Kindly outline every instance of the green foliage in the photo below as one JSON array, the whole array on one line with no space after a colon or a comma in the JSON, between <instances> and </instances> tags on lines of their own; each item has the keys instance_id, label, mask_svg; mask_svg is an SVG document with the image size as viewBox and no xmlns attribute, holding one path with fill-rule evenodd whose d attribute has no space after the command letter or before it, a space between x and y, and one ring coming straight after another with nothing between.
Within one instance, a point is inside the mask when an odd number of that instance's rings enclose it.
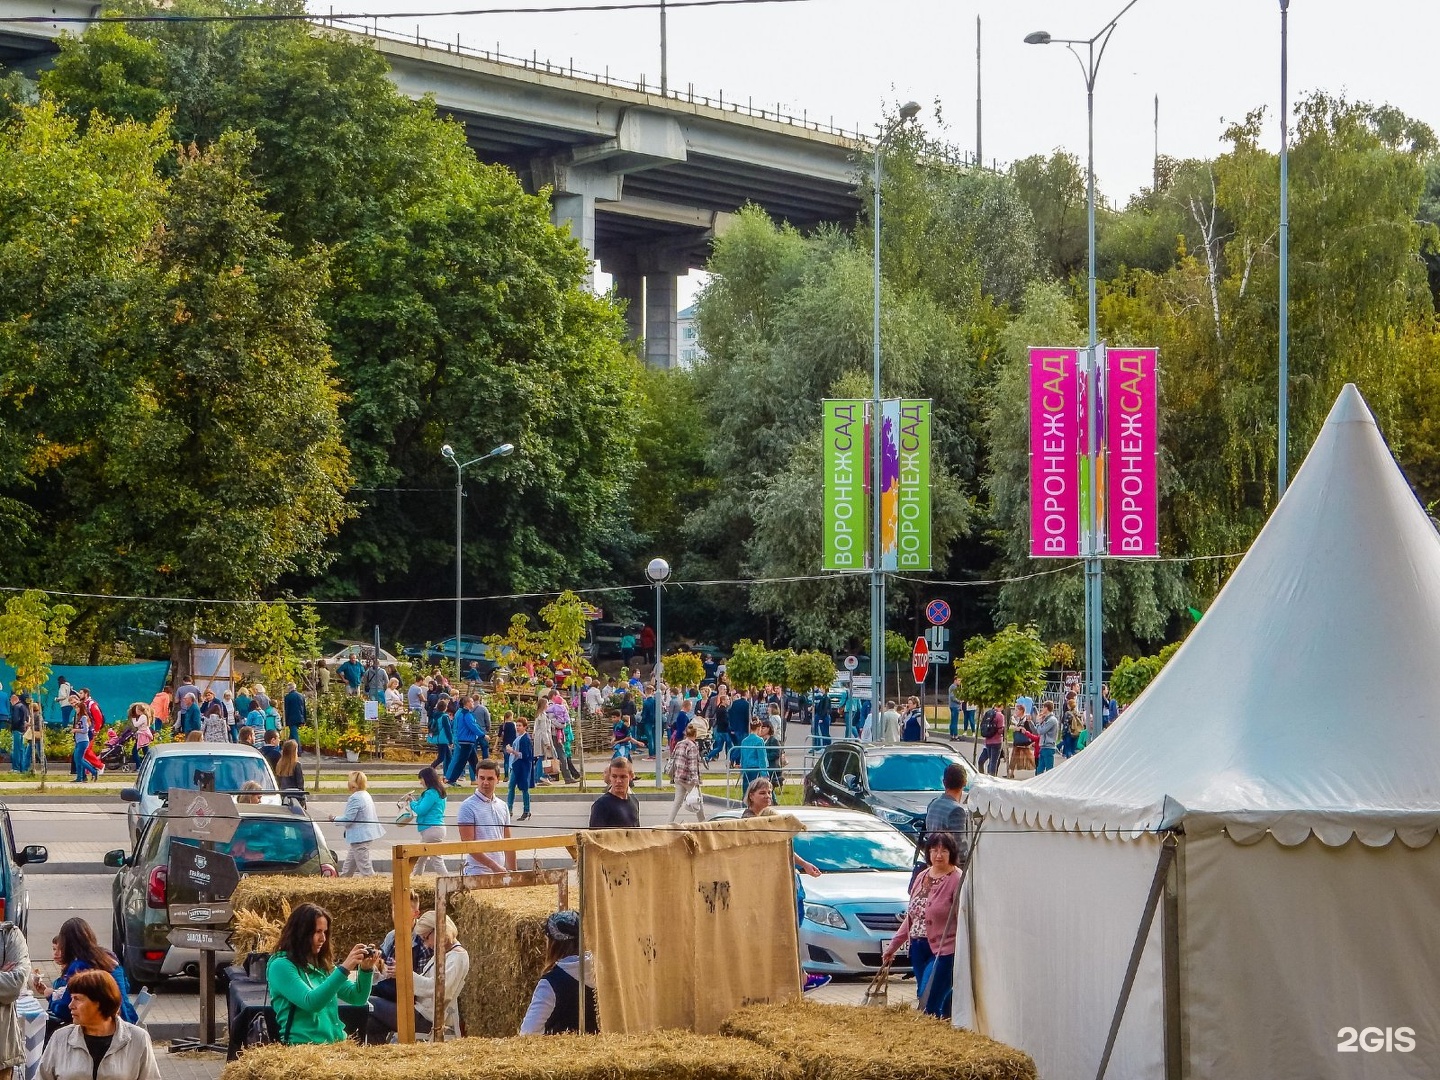
<instances>
[{"instance_id":1,"label":"green foliage","mask_svg":"<svg viewBox=\"0 0 1440 1080\"><path fill-rule=\"evenodd\" d=\"M1128 705L1138 698L1145 688L1151 683L1181 644L1177 642L1166 646L1156 655L1137 658L1125 655L1116 666L1108 683L1111 695L1119 704Z\"/></svg>"},{"instance_id":2,"label":"green foliage","mask_svg":"<svg viewBox=\"0 0 1440 1080\"><path fill-rule=\"evenodd\" d=\"M246 605L236 612L229 637L242 656L259 666L264 684L282 692L286 682L293 681L299 685L302 661L318 657L318 618L312 605L299 605L297 614L285 601Z\"/></svg>"},{"instance_id":3,"label":"green foliage","mask_svg":"<svg viewBox=\"0 0 1440 1080\"><path fill-rule=\"evenodd\" d=\"M989 639L977 636L966 642L964 656L957 666L957 673L966 699L984 706L1003 706L1026 694L1034 695L1043 689L1045 668L1050 655L1034 625L1021 629L1011 623Z\"/></svg>"},{"instance_id":4,"label":"green foliage","mask_svg":"<svg viewBox=\"0 0 1440 1080\"><path fill-rule=\"evenodd\" d=\"M545 654L553 665L569 669L564 685L571 688L581 685L584 675L594 675L594 669L580 650L587 624L581 600L572 592L566 591L541 609L540 616L548 628L541 637Z\"/></svg>"},{"instance_id":5,"label":"green foliage","mask_svg":"<svg viewBox=\"0 0 1440 1080\"><path fill-rule=\"evenodd\" d=\"M505 657L505 664L513 671L523 670L527 665L540 665L546 660L546 645L544 633L537 633L531 629L529 617L521 612L512 616L507 632L502 634L489 635L483 638L484 644L496 653Z\"/></svg>"},{"instance_id":6,"label":"green foliage","mask_svg":"<svg viewBox=\"0 0 1440 1080\"><path fill-rule=\"evenodd\" d=\"M675 687L691 687L698 686L704 677L703 661L697 654L683 651L663 657L662 670L666 682Z\"/></svg>"},{"instance_id":7,"label":"green foliage","mask_svg":"<svg viewBox=\"0 0 1440 1080\"><path fill-rule=\"evenodd\" d=\"M12 687L13 692L35 693L44 686L50 675L53 651L65 643L69 621L76 612L66 603L51 605L45 593L35 590L28 590L6 600L0 619L0 654L15 671Z\"/></svg>"},{"instance_id":8,"label":"green foliage","mask_svg":"<svg viewBox=\"0 0 1440 1080\"><path fill-rule=\"evenodd\" d=\"M730 685L741 690L750 690L762 688L767 682L767 666L766 659L768 651L763 643L744 639L736 644L726 664L726 678Z\"/></svg>"},{"instance_id":9,"label":"green foliage","mask_svg":"<svg viewBox=\"0 0 1440 1080\"><path fill-rule=\"evenodd\" d=\"M1077 659L1075 649L1069 642L1061 641L1049 645L1049 662L1052 666L1061 670L1074 670Z\"/></svg>"},{"instance_id":10,"label":"green foliage","mask_svg":"<svg viewBox=\"0 0 1440 1080\"><path fill-rule=\"evenodd\" d=\"M763 667L766 685L785 687L789 664L792 658L796 656L795 650L788 649L768 650L765 655Z\"/></svg>"},{"instance_id":11,"label":"green foliage","mask_svg":"<svg viewBox=\"0 0 1440 1080\"><path fill-rule=\"evenodd\" d=\"M786 672L783 684L786 689L802 692L807 692L818 687L828 687L834 678L835 670L834 662L829 654L818 651L806 651L804 652L790 652L787 657Z\"/></svg>"},{"instance_id":12,"label":"green foliage","mask_svg":"<svg viewBox=\"0 0 1440 1080\"><path fill-rule=\"evenodd\" d=\"M1031 155L1012 164L1009 174L1029 211L1039 238L1039 250L1041 261L1055 277L1062 280L1076 274L1084 276L1087 256L1087 179L1084 166L1075 155L1057 150L1048 158L1042 155Z\"/></svg>"}]
</instances>

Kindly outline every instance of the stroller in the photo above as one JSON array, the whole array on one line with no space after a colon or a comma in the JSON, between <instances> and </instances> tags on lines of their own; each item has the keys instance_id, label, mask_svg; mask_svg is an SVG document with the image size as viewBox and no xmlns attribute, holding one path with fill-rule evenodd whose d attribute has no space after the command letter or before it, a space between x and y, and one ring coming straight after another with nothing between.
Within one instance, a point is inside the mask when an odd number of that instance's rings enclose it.
<instances>
[{"instance_id":1,"label":"stroller","mask_svg":"<svg viewBox=\"0 0 1440 1080\"><path fill-rule=\"evenodd\" d=\"M131 767L131 751L135 736L133 725L127 723L122 727L113 727L107 732L105 745L98 757L107 770L121 771Z\"/></svg>"}]
</instances>

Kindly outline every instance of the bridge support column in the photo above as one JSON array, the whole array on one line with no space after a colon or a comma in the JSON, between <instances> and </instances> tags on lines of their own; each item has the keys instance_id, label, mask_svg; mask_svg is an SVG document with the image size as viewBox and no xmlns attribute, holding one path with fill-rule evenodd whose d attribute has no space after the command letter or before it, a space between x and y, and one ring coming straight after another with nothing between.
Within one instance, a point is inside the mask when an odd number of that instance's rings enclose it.
<instances>
[{"instance_id":1,"label":"bridge support column","mask_svg":"<svg viewBox=\"0 0 1440 1080\"><path fill-rule=\"evenodd\" d=\"M676 366L678 356L678 278L675 272L660 271L645 276L645 354L647 363L652 367L668 368Z\"/></svg>"},{"instance_id":2,"label":"bridge support column","mask_svg":"<svg viewBox=\"0 0 1440 1080\"><path fill-rule=\"evenodd\" d=\"M627 302L626 319L628 337L633 340L642 340L645 335L645 278L643 274L632 272L612 274L616 297Z\"/></svg>"},{"instance_id":3,"label":"bridge support column","mask_svg":"<svg viewBox=\"0 0 1440 1080\"><path fill-rule=\"evenodd\" d=\"M596 249L595 213L595 198L588 194L566 194L557 192L552 197L552 222L558 226L568 226L571 233L582 245L593 263ZM593 267L589 277L590 287L594 286Z\"/></svg>"}]
</instances>

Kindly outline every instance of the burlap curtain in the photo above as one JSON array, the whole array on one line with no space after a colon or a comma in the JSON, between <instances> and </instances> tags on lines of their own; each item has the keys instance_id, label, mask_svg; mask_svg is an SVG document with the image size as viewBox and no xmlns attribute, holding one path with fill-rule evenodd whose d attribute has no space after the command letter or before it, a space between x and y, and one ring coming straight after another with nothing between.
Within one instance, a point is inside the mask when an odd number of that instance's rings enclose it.
<instances>
[{"instance_id":1,"label":"burlap curtain","mask_svg":"<svg viewBox=\"0 0 1440 1080\"><path fill-rule=\"evenodd\" d=\"M744 1004L781 1001L799 992L798 934L790 840L802 827L793 817L771 817L644 830L606 830L582 834L582 884L585 948L593 957L601 1027L605 1032L636 1033L669 1028L713 1034L732 1011Z\"/></svg>"}]
</instances>

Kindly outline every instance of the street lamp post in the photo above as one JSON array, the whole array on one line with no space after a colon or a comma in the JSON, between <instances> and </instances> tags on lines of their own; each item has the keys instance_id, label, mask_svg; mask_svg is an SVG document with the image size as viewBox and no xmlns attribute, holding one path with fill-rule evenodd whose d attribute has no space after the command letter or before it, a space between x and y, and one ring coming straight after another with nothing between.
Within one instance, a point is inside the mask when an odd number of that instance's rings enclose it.
<instances>
[{"instance_id":1,"label":"street lamp post","mask_svg":"<svg viewBox=\"0 0 1440 1080\"><path fill-rule=\"evenodd\" d=\"M508 442L496 447L486 454L463 462L458 459L452 447L447 444L442 446L440 455L457 467L455 518L456 531L455 602L455 629L454 648L457 682L461 680L461 642L463 582L462 560L463 506L463 475L466 468L491 459L508 456L514 452L514 446Z\"/></svg>"},{"instance_id":2,"label":"street lamp post","mask_svg":"<svg viewBox=\"0 0 1440 1080\"><path fill-rule=\"evenodd\" d=\"M662 772L662 757L660 679L662 673L661 604L662 587L672 571L666 560L658 557L651 560L646 569L646 574L655 587L655 663L652 670L652 677L655 686L656 702L653 733L655 769L655 785L657 789L663 787Z\"/></svg>"},{"instance_id":3,"label":"street lamp post","mask_svg":"<svg viewBox=\"0 0 1440 1080\"><path fill-rule=\"evenodd\" d=\"M1277 497L1283 497L1287 487L1288 457L1288 272L1289 240L1288 177L1288 0L1280 0L1280 183L1279 238L1278 415L1278 474Z\"/></svg>"},{"instance_id":4,"label":"street lamp post","mask_svg":"<svg viewBox=\"0 0 1440 1080\"><path fill-rule=\"evenodd\" d=\"M884 569L881 562L882 524L881 497L883 478L881 406L881 185L883 152L888 141L901 126L920 112L919 103L910 100L900 108L898 117L885 128L875 146L872 177L873 257L873 326L871 426L871 489L872 517L870 666L871 670L871 717L878 717L884 705L885 591ZM872 721L871 734L878 732L878 724Z\"/></svg>"},{"instance_id":5,"label":"street lamp post","mask_svg":"<svg viewBox=\"0 0 1440 1080\"><path fill-rule=\"evenodd\" d=\"M1097 335L1097 298L1095 221L1094 120L1094 87L1103 53L1119 21L1138 0L1131 1L1090 39L1057 39L1044 30L1030 33L1023 40L1033 45L1065 44L1081 65L1087 92L1087 153L1088 353L1085 368L1085 400L1087 440L1086 465L1088 484L1088 526L1082 538L1085 576L1086 699L1091 737L1100 733L1101 688L1103 661L1102 557L1104 544L1099 514L1099 420L1097 406L1100 383L1100 354ZM1083 59L1074 47L1086 46L1087 56Z\"/></svg>"}]
</instances>

